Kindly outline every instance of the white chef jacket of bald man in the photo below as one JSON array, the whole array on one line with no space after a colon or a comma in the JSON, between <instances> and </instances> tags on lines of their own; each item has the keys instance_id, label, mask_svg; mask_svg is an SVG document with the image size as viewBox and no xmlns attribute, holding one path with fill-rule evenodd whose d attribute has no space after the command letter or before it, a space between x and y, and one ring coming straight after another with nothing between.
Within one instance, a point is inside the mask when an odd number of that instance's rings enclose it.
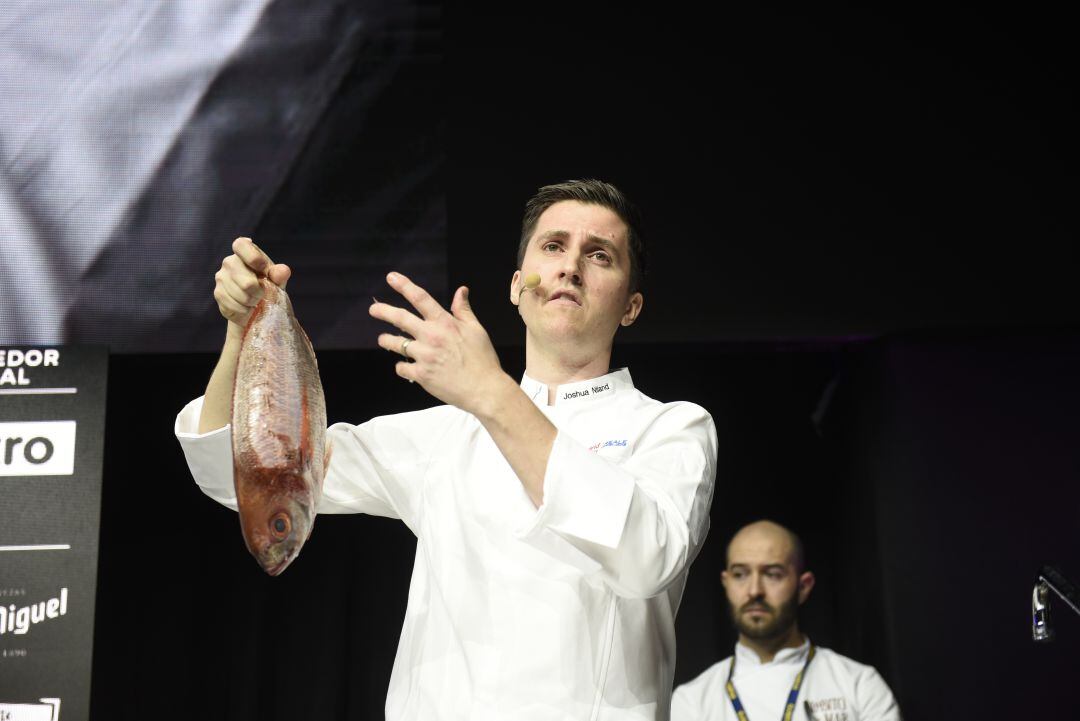
<instances>
[{"instance_id":1,"label":"white chef jacket of bald man","mask_svg":"<svg viewBox=\"0 0 1080 721\"><path fill-rule=\"evenodd\" d=\"M857 662L826 648L817 647L802 684L791 721L901 721L900 711L891 690L873 667ZM795 677L805 664L810 644L809 639L801 647L780 650L770 663L762 663L756 652L740 644L735 645L736 668L732 681L749 721L769 721L782 718ZM674 689L671 713L671 721L739 721L726 691L726 685L732 656L715 664L693 680ZM807 701L813 715L807 713Z\"/></svg>"},{"instance_id":2,"label":"white chef jacket of bald man","mask_svg":"<svg viewBox=\"0 0 1080 721\"><path fill-rule=\"evenodd\" d=\"M546 468L543 505L537 510L494 442L475 417L451 405L378 418L357 426L339 422L328 429L333 448L319 513L359 512L402 519L418 539L407 609L387 696L386 717L393 720L668 719L675 660L674 620L689 567L707 533L715 470L716 431L709 413L691 402L659 403L635 389L627 369L591 380L558 386L555 404L546 406L548 387L526 376L520 385L558 429ZM235 510L229 428L197 435L201 398L179 413L175 428L195 480L206 494Z\"/></svg>"}]
</instances>

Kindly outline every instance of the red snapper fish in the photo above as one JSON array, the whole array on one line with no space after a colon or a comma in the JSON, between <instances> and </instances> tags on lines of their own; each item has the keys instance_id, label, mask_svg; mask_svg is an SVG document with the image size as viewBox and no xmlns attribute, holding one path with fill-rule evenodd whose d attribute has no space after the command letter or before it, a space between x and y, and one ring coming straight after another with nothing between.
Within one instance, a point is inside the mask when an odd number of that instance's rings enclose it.
<instances>
[{"instance_id":1,"label":"red snapper fish","mask_svg":"<svg viewBox=\"0 0 1080 721\"><path fill-rule=\"evenodd\" d=\"M324 395L312 345L293 313L286 291L264 278L259 279L264 293L245 327L234 385L232 409L232 432L234 481L241 526L246 546L266 573L276 577L294 560L312 531L330 452L325 443L326 416Z\"/></svg>"}]
</instances>

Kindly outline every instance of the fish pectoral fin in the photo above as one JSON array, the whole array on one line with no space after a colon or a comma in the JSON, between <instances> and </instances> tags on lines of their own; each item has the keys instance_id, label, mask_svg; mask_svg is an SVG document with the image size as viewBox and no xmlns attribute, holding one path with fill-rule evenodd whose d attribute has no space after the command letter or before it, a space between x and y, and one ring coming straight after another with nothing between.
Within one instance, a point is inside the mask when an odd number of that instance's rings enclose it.
<instances>
[{"instance_id":1,"label":"fish pectoral fin","mask_svg":"<svg viewBox=\"0 0 1080 721\"><path fill-rule=\"evenodd\" d=\"M324 479L329 467L333 448L332 440L328 438L325 443L324 463L323 474Z\"/></svg>"}]
</instances>

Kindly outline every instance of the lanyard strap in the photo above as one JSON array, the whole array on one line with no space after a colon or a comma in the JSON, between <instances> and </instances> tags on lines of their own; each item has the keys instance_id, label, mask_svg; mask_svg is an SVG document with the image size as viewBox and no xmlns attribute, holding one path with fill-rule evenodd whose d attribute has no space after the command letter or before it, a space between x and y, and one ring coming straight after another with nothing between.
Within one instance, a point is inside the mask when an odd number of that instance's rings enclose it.
<instances>
[{"instance_id":1,"label":"lanyard strap","mask_svg":"<svg viewBox=\"0 0 1080 721\"><path fill-rule=\"evenodd\" d=\"M806 670L815 654L815 648L812 643L809 648L807 659L802 668L795 677L781 721L791 721L796 706L796 702ZM739 721L749 721L748 716L745 711L733 683L733 677L736 658L733 654L726 685L726 690Z\"/></svg>"}]
</instances>

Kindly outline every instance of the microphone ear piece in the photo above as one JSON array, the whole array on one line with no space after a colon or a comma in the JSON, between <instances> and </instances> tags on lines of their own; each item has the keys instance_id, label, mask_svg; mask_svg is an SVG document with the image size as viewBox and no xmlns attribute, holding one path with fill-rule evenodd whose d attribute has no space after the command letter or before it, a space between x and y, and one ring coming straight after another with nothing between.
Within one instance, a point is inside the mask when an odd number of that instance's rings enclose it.
<instances>
[{"instance_id":1,"label":"microphone ear piece","mask_svg":"<svg viewBox=\"0 0 1080 721\"><path fill-rule=\"evenodd\" d=\"M518 298L520 300L521 294L528 290L535 290L540 284L541 279L539 274L534 272L525 276L523 287L519 290Z\"/></svg>"}]
</instances>

